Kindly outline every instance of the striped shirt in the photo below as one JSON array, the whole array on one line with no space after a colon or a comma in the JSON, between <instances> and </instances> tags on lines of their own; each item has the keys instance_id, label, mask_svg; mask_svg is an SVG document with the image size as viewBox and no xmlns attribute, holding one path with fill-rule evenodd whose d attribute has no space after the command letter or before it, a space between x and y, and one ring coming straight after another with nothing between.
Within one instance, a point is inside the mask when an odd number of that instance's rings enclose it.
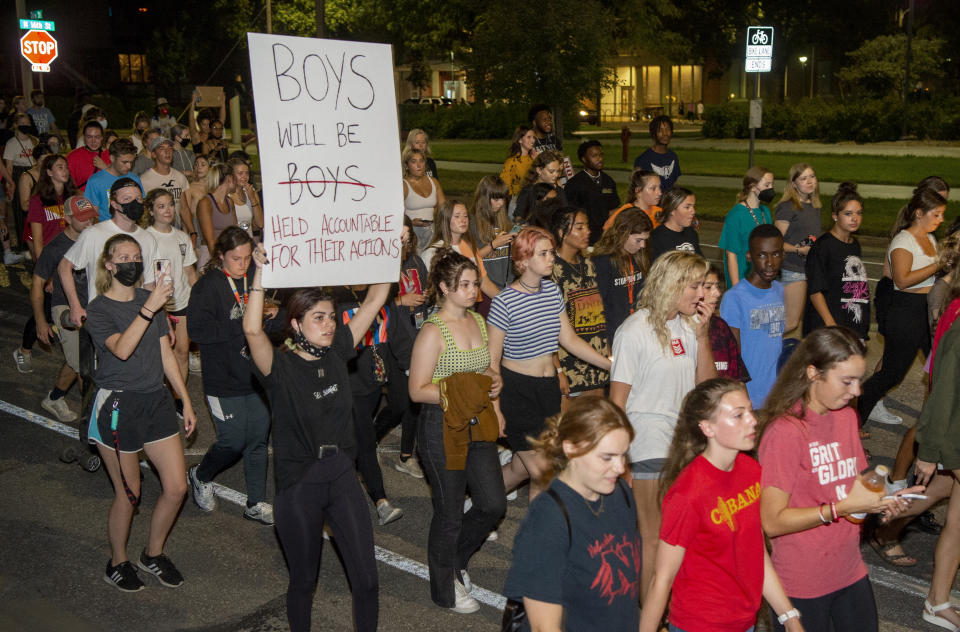
<instances>
[{"instance_id":1,"label":"striped shirt","mask_svg":"<svg viewBox=\"0 0 960 632\"><path fill-rule=\"evenodd\" d=\"M513 360L523 360L557 352L560 326L558 315L566 310L562 294L557 285L542 278L539 292L532 294L525 293L508 286L493 299L488 317L488 324L505 332L503 358Z\"/></svg>"}]
</instances>

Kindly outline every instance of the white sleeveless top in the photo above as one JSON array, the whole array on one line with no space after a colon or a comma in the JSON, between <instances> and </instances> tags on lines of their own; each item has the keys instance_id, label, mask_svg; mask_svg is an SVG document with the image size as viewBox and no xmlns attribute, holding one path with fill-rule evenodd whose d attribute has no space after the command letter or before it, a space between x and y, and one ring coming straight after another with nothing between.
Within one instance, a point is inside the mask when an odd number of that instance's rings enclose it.
<instances>
[{"instance_id":1,"label":"white sleeveless top","mask_svg":"<svg viewBox=\"0 0 960 632\"><path fill-rule=\"evenodd\" d=\"M404 180L408 187L408 193L404 200L405 210L406 215L412 220L417 219L431 221L433 220L434 210L437 204L437 196L436 187L432 178L430 178L431 193L425 197L417 194L409 181L405 179Z\"/></svg>"},{"instance_id":2,"label":"white sleeveless top","mask_svg":"<svg viewBox=\"0 0 960 632\"><path fill-rule=\"evenodd\" d=\"M243 205L234 202L235 214L236 212L237 225L244 229L253 237L253 213L251 199L245 195L245 201Z\"/></svg>"},{"instance_id":3,"label":"white sleeveless top","mask_svg":"<svg viewBox=\"0 0 960 632\"><path fill-rule=\"evenodd\" d=\"M938 256L928 256L914 237L908 230L904 229L895 235L889 245L887 252L887 259L892 268L892 251L896 249L904 249L912 255L911 272L938 262ZM932 274L924 280L907 288L900 288L895 285L899 290L906 290L917 289L932 286L936 279L936 275ZM927 235L936 252L937 243L935 238L931 233Z\"/></svg>"}]
</instances>

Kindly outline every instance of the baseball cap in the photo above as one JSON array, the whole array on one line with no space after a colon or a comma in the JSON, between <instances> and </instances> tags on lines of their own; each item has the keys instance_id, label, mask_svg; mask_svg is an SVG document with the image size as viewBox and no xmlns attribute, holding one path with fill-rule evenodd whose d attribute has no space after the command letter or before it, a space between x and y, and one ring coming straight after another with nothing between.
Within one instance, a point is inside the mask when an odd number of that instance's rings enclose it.
<instances>
[{"instance_id":1,"label":"baseball cap","mask_svg":"<svg viewBox=\"0 0 960 632\"><path fill-rule=\"evenodd\" d=\"M64 212L65 216L71 216L78 221L82 222L99 217L99 210L85 197L79 195L75 195L68 198L64 205Z\"/></svg>"},{"instance_id":2,"label":"baseball cap","mask_svg":"<svg viewBox=\"0 0 960 632\"><path fill-rule=\"evenodd\" d=\"M150 141L149 150L152 151L159 147L160 145L165 143L170 145L172 148L174 145L171 139L159 136Z\"/></svg>"},{"instance_id":3,"label":"baseball cap","mask_svg":"<svg viewBox=\"0 0 960 632\"><path fill-rule=\"evenodd\" d=\"M110 195L111 197L119 190L123 188L135 186L142 191L141 185L135 180L129 177L120 177L110 186Z\"/></svg>"}]
</instances>

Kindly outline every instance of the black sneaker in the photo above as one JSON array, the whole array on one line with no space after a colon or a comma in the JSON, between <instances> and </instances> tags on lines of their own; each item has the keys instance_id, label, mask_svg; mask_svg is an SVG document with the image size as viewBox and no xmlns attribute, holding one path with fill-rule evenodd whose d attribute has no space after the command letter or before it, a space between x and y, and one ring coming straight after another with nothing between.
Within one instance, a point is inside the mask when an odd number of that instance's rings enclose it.
<instances>
[{"instance_id":1,"label":"black sneaker","mask_svg":"<svg viewBox=\"0 0 960 632\"><path fill-rule=\"evenodd\" d=\"M939 535L941 531L942 527L937 521L932 512L926 511L916 518L913 523L920 531L934 535Z\"/></svg>"},{"instance_id":2,"label":"black sneaker","mask_svg":"<svg viewBox=\"0 0 960 632\"><path fill-rule=\"evenodd\" d=\"M144 549L138 561L138 567L143 570L155 576L162 585L172 588L176 588L183 584L184 580L182 576L167 556L163 554L153 557L148 556Z\"/></svg>"},{"instance_id":3,"label":"black sneaker","mask_svg":"<svg viewBox=\"0 0 960 632\"><path fill-rule=\"evenodd\" d=\"M138 576L136 570L130 562L126 561L116 566L111 565L112 560L107 563L104 577L104 581L125 592L136 592L142 590L145 586Z\"/></svg>"}]
</instances>

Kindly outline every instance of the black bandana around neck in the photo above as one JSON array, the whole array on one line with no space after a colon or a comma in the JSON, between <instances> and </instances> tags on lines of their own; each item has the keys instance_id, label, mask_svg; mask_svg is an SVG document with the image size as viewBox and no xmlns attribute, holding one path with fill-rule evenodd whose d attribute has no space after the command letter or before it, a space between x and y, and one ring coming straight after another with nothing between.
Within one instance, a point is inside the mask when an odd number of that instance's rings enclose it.
<instances>
[{"instance_id":1,"label":"black bandana around neck","mask_svg":"<svg viewBox=\"0 0 960 632\"><path fill-rule=\"evenodd\" d=\"M310 343L300 331L295 331L293 337L293 339L297 347L298 347L303 351L317 358L323 358L329 350L329 347L319 347Z\"/></svg>"}]
</instances>

